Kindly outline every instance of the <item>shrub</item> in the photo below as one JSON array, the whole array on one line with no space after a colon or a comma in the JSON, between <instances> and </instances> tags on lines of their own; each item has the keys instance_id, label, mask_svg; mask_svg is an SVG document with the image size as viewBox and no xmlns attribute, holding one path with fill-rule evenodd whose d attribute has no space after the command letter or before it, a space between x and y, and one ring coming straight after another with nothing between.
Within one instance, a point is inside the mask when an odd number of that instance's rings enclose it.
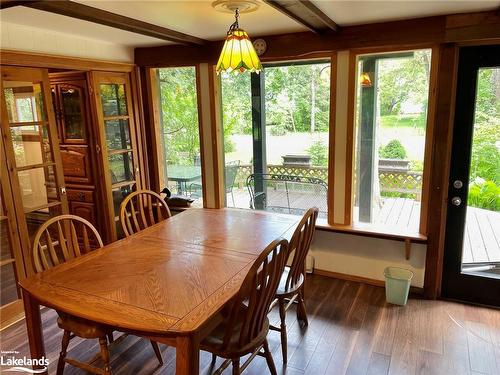
<instances>
[{"instance_id":1,"label":"shrub","mask_svg":"<svg viewBox=\"0 0 500 375\"><path fill-rule=\"evenodd\" d=\"M407 156L406 150L399 140L395 139L392 139L388 144L384 146L379 149L379 157L383 158L392 159L405 159Z\"/></svg>"},{"instance_id":2,"label":"shrub","mask_svg":"<svg viewBox=\"0 0 500 375\"><path fill-rule=\"evenodd\" d=\"M418 160L411 160L410 165L410 170L416 172L422 172L423 170L423 162Z\"/></svg>"},{"instance_id":3,"label":"shrub","mask_svg":"<svg viewBox=\"0 0 500 375\"><path fill-rule=\"evenodd\" d=\"M468 201L468 205L470 206L496 211L500 211L500 186L498 186L492 181L484 180L480 178L476 178L469 186Z\"/></svg>"},{"instance_id":4,"label":"shrub","mask_svg":"<svg viewBox=\"0 0 500 375\"><path fill-rule=\"evenodd\" d=\"M328 153L327 155L328 147L320 140L319 140L315 142L306 150L311 157L312 164L315 166L327 166L328 160Z\"/></svg>"},{"instance_id":5,"label":"shrub","mask_svg":"<svg viewBox=\"0 0 500 375\"><path fill-rule=\"evenodd\" d=\"M265 125L268 127L269 131L272 136L283 136L287 134L287 130L285 125L281 124L275 124L271 125Z\"/></svg>"},{"instance_id":6,"label":"shrub","mask_svg":"<svg viewBox=\"0 0 500 375\"><path fill-rule=\"evenodd\" d=\"M498 166L500 165L500 151L496 145L497 139L500 139L500 124L483 124L475 126L471 158L471 163L470 178L475 180L476 176L488 181L492 181L500 185L500 171Z\"/></svg>"}]
</instances>

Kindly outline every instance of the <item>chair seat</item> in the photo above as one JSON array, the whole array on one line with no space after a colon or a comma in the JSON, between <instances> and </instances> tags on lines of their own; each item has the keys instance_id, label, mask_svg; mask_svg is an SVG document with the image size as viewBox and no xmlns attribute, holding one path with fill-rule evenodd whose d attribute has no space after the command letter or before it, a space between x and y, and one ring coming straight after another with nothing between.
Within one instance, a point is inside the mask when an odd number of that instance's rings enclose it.
<instances>
[{"instance_id":1,"label":"chair seat","mask_svg":"<svg viewBox=\"0 0 500 375\"><path fill-rule=\"evenodd\" d=\"M294 285L289 285L287 289L286 286L286 282L290 271L290 267L286 266L281 277L279 285L276 294L277 297L281 297L283 298L296 294L298 291L302 286L304 282L304 276L301 274L298 280Z\"/></svg>"},{"instance_id":2,"label":"chair seat","mask_svg":"<svg viewBox=\"0 0 500 375\"><path fill-rule=\"evenodd\" d=\"M229 322L228 321L224 321L216 328L201 342L200 347L203 350L208 351L220 357L227 358L232 356L236 356L240 357L253 352L257 346L264 342L269 331L269 320L266 318L262 331L259 334L254 340L246 345L239 347L239 340L241 329L241 323L236 324L233 330L233 334L227 347L223 347L224 337L227 331Z\"/></svg>"},{"instance_id":3,"label":"chair seat","mask_svg":"<svg viewBox=\"0 0 500 375\"><path fill-rule=\"evenodd\" d=\"M72 332L76 336L87 339L94 339L101 338L112 332L112 329L103 325L98 324L91 321L80 318L64 313L58 312L59 316L57 322L59 328Z\"/></svg>"}]
</instances>

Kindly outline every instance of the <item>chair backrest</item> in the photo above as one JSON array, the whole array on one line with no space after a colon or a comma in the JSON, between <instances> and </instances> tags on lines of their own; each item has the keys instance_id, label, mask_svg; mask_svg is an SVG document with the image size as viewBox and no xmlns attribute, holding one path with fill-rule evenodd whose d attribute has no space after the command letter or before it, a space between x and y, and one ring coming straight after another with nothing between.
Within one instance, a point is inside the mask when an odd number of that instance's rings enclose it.
<instances>
[{"instance_id":1,"label":"chair backrest","mask_svg":"<svg viewBox=\"0 0 500 375\"><path fill-rule=\"evenodd\" d=\"M319 211L316 207L308 209L306 213L304 214L295 231L290 242L289 250L290 254L293 252L293 258L285 285L285 289L292 287L298 282L300 278L305 272L305 263L306 257L309 251L315 228L315 226Z\"/></svg>"},{"instance_id":2,"label":"chair backrest","mask_svg":"<svg viewBox=\"0 0 500 375\"><path fill-rule=\"evenodd\" d=\"M226 192L230 192L234 184L239 168L240 164L240 160L235 160L237 161L233 161L226 163L225 168L225 180Z\"/></svg>"},{"instance_id":3,"label":"chair backrest","mask_svg":"<svg viewBox=\"0 0 500 375\"><path fill-rule=\"evenodd\" d=\"M75 215L61 215L50 219L40 226L34 238L33 245L33 255L35 268L36 272L41 272L67 261L73 258L78 257L95 249L103 247L102 239L94 226L90 222L85 219Z\"/></svg>"},{"instance_id":4,"label":"chair backrest","mask_svg":"<svg viewBox=\"0 0 500 375\"><path fill-rule=\"evenodd\" d=\"M270 306L274 298L286 261L288 253L288 241L282 238L279 238L270 243L253 264L242 284L238 293L234 299L230 311L228 327L224 337L223 348L226 349L229 345L236 332L239 335L238 344L241 347L249 343L261 334L265 323ZM239 333L234 331L239 329Z\"/></svg>"},{"instance_id":5,"label":"chair backrest","mask_svg":"<svg viewBox=\"0 0 500 375\"><path fill-rule=\"evenodd\" d=\"M164 220L172 216L169 208L167 204L160 195L153 191L147 190L139 190L128 195L122 202L120 208L120 220L125 236L129 236L146 228Z\"/></svg>"}]
</instances>

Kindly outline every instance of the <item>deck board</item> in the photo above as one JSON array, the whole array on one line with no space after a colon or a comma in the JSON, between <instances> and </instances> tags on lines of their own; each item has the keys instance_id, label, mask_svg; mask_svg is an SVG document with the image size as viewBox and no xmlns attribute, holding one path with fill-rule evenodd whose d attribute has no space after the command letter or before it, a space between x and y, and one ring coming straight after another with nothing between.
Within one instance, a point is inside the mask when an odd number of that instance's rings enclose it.
<instances>
[{"instance_id":1,"label":"deck board","mask_svg":"<svg viewBox=\"0 0 500 375\"><path fill-rule=\"evenodd\" d=\"M466 226L470 228L469 233L471 243L471 247L473 254L474 262L486 262L489 260L488 257L480 226L479 225L476 214L476 210L468 210L466 222Z\"/></svg>"}]
</instances>

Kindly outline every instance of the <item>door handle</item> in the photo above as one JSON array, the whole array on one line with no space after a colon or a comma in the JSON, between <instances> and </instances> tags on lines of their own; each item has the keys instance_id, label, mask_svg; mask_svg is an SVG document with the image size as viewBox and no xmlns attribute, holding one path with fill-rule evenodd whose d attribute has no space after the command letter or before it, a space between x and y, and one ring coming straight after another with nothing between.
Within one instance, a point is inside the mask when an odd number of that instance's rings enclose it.
<instances>
[{"instance_id":1,"label":"door handle","mask_svg":"<svg viewBox=\"0 0 500 375\"><path fill-rule=\"evenodd\" d=\"M451 203L456 206L460 206L462 202L461 198L459 197L454 197L451 199Z\"/></svg>"}]
</instances>

